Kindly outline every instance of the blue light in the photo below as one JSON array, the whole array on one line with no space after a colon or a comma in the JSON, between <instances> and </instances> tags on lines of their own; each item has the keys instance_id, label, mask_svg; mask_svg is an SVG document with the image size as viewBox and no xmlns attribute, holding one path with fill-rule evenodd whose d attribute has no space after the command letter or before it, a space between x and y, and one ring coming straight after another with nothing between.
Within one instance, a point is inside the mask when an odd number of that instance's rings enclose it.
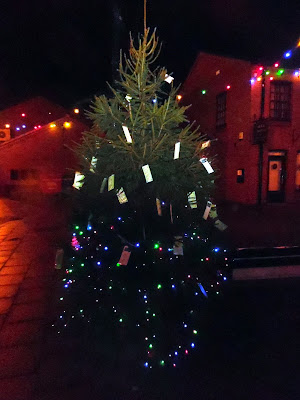
<instances>
[{"instance_id":1,"label":"blue light","mask_svg":"<svg viewBox=\"0 0 300 400\"><path fill-rule=\"evenodd\" d=\"M188 325L184 324L184 328L187 328L187 326Z\"/></svg>"},{"instance_id":2,"label":"blue light","mask_svg":"<svg viewBox=\"0 0 300 400\"><path fill-rule=\"evenodd\" d=\"M162 201L161 205L162 203L163 207L165 204L166 203Z\"/></svg>"},{"instance_id":3,"label":"blue light","mask_svg":"<svg viewBox=\"0 0 300 400\"><path fill-rule=\"evenodd\" d=\"M221 249L219 248L214 248L213 251L215 252L217 252Z\"/></svg>"},{"instance_id":4,"label":"blue light","mask_svg":"<svg viewBox=\"0 0 300 400\"><path fill-rule=\"evenodd\" d=\"M144 295L144 299L147 299L147 295Z\"/></svg>"},{"instance_id":5,"label":"blue light","mask_svg":"<svg viewBox=\"0 0 300 400\"><path fill-rule=\"evenodd\" d=\"M223 279L225 281L228 279L224 276Z\"/></svg>"},{"instance_id":6,"label":"blue light","mask_svg":"<svg viewBox=\"0 0 300 400\"><path fill-rule=\"evenodd\" d=\"M76 236L76 233L73 233L73 236Z\"/></svg>"},{"instance_id":7,"label":"blue light","mask_svg":"<svg viewBox=\"0 0 300 400\"><path fill-rule=\"evenodd\" d=\"M140 243L136 243L135 247L136 245L136 247L140 247Z\"/></svg>"},{"instance_id":8,"label":"blue light","mask_svg":"<svg viewBox=\"0 0 300 400\"><path fill-rule=\"evenodd\" d=\"M195 346L195 344L193 343L191 343L191 347L194 348Z\"/></svg>"},{"instance_id":9,"label":"blue light","mask_svg":"<svg viewBox=\"0 0 300 400\"><path fill-rule=\"evenodd\" d=\"M101 262L99 261L98 260L97 265L101 265Z\"/></svg>"},{"instance_id":10,"label":"blue light","mask_svg":"<svg viewBox=\"0 0 300 400\"><path fill-rule=\"evenodd\" d=\"M22 127L23 129L26 128L26 125L23 124Z\"/></svg>"},{"instance_id":11,"label":"blue light","mask_svg":"<svg viewBox=\"0 0 300 400\"><path fill-rule=\"evenodd\" d=\"M198 283L198 285L202 293L205 297L208 297L206 292L204 288L201 283Z\"/></svg>"},{"instance_id":12,"label":"blue light","mask_svg":"<svg viewBox=\"0 0 300 400\"><path fill-rule=\"evenodd\" d=\"M92 226L89 224L88 223L87 230L92 230Z\"/></svg>"},{"instance_id":13,"label":"blue light","mask_svg":"<svg viewBox=\"0 0 300 400\"><path fill-rule=\"evenodd\" d=\"M65 284L64 287L67 288L70 286L67 284Z\"/></svg>"},{"instance_id":14,"label":"blue light","mask_svg":"<svg viewBox=\"0 0 300 400\"><path fill-rule=\"evenodd\" d=\"M290 50L288 51L284 54L284 58L290 58L292 54Z\"/></svg>"},{"instance_id":15,"label":"blue light","mask_svg":"<svg viewBox=\"0 0 300 400\"><path fill-rule=\"evenodd\" d=\"M153 103L157 103L157 99L153 99L152 101Z\"/></svg>"},{"instance_id":16,"label":"blue light","mask_svg":"<svg viewBox=\"0 0 300 400\"><path fill-rule=\"evenodd\" d=\"M123 219L120 217L118 217L118 220L121 221Z\"/></svg>"},{"instance_id":17,"label":"blue light","mask_svg":"<svg viewBox=\"0 0 300 400\"><path fill-rule=\"evenodd\" d=\"M175 285L173 283L172 286L173 290L175 287Z\"/></svg>"},{"instance_id":18,"label":"blue light","mask_svg":"<svg viewBox=\"0 0 300 400\"><path fill-rule=\"evenodd\" d=\"M168 248L169 253L170 252L174 250L172 248Z\"/></svg>"},{"instance_id":19,"label":"blue light","mask_svg":"<svg viewBox=\"0 0 300 400\"><path fill-rule=\"evenodd\" d=\"M195 292L195 295L198 295L198 292Z\"/></svg>"},{"instance_id":20,"label":"blue light","mask_svg":"<svg viewBox=\"0 0 300 400\"><path fill-rule=\"evenodd\" d=\"M178 354L178 352L176 351L174 353L176 357Z\"/></svg>"},{"instance_id":21,"label":"blue light","mask_svg":"<svg viewBox=\"0 0 300 400\"><path fill-rule=\"evenodd\" d=\"M106 247L105 245L104 250L107 251L108 249L107 245Z\"/></svg>"},{"instance_id":22,"label":"blue light","mask_svg":"<svg viewBox=\"0 0 300 400\"><path fill-rule=\"evenodd\" d=\"M144 365L146 367L148 367L149 363L148 365L148 362L145 362Z\"/></svg>"},{"instance_id":23,"label":"blue light","mask_svg":"<svg viewBox=\"0 0 300 400\"><path fill-rule=\"evenodd\" d=\"M18 127L16 127L16 130L19 131L21 129Z\"/></svg>"},{"instance_id":24,"label":"blue light","mask_svg":"<svg viewBox=\"0 0 300 400\"><path fill-rule=\"evenodd\" d=\"M253 78L250 80L251 85L252 84L253 85L254 84L256 80Z\"/></svg>"}]
</instances>

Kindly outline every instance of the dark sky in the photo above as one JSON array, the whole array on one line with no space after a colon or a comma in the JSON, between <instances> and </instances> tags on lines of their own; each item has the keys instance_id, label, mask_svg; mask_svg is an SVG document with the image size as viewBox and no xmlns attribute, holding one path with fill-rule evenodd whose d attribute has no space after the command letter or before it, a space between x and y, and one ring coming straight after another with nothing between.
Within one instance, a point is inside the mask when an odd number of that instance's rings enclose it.
<instances>
[{"instance_id":1,"label":"dark sky","mask_svg":"<svg viewBox=\"0 0 300 400\"><path fill-rule=\"evenodd\" d=\"M1 3L0 24L1 61L0 68L0 108L39 93L68 107L105 91L107 80L111 82L113 54L118 54L118 47L128 50L128 35L130 30L135 34L143 29L143 0L13 0ZM273 60L294 45L300 35L300 0L214 0L210 1L194 0L148 0L148 26L157 27L159 36L164 43L159 64L166 66L170 72L174 72L176 83L183 81L195 58L198 51L203 50L248 59L252 61L265 60Z\"/></svg>"}]
</instances>

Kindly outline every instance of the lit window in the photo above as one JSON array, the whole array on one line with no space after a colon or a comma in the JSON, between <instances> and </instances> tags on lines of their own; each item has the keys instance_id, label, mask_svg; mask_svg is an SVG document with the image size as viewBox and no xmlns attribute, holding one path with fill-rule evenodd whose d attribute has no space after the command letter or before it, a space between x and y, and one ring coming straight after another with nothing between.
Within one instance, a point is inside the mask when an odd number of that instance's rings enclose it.
<instances>
[{"instance_id":1,"label":"lit window","mask_svg":"<svg viewBox=\"0 0 300 400\"><path fill-rule=\"evenodd\" d=\"M276 81L271 81L270 104L270 116L273 120L290 121L291 119L291 93L292 89L291 82L285 81Z\"/></svg>"},{"instance_id":2,"label":"lit window","mask_svg":"<svg viewBox=\"0 0 300 400\"><path fill-rule=\"evenodd\" d=\"M218 128L227 126L226 125L226 107L227 93L225 92L221 93L216 97L216 127Z\"/></svg>"},{"instance_id":3,"label":"lit window","mask_svg":"<svg viewBox=\"0 0 300 400\"><path fill-rule=\"evenodd\" d=\"M244 183L244 169L238 169L237 172L237 183Z\"/></svg>"}]
</instances>

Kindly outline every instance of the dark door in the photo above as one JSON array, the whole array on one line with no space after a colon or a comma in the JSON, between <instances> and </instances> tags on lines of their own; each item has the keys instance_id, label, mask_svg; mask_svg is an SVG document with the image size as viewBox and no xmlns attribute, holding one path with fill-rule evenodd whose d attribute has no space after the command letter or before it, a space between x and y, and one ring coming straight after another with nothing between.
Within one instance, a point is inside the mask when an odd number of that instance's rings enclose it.
<instances>
[{"instance_id":1,"label":"dark door","mask_svg":"<svg viewBox=\"0 0 300 400\"><path fill-rule=\"evenodd\" d=\"M286 168L285 170L286 163L286 159L285 155L270 155L268 162L268 202L284 202L285 196L285 188Z\"/></svg>"}]
</instances>

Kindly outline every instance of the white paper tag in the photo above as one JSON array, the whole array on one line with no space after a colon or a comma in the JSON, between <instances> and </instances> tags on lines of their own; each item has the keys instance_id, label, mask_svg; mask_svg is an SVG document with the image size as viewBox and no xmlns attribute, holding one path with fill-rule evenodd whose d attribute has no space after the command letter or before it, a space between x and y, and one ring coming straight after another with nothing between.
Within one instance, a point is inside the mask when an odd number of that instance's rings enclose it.
<instances>
[{"instance_id":1,"label":"white paper tag","mask_svg":"<svg viewBox=\"0 0 300 400\"><path fill-rule=\"evenodd\" d=\"M84 175L79 172L75 172L74 182L72 186L79 191L82 186L83 186L84 182L85 175Z\"/></svg>"},{"instance_id":2,"label":"white paper tag","mask_svg":"<svg viewBox=\"0 0 300 400\"><path fill-rule=\"evenodd\" d=\"M149 183L153 181L153 180L150 168L148 164L142 167L143 172L145 177L146 183Z\"/></svg>"},{"instance_id":3,"label":"white paper tag","mask_svg":"<svg viewBox=\"0 0 300 400\"><path fill-rule=\"evenodd\" d=\"M214 224L216 228L220 230L221 231L222 231L226 230L228 226L218 219L217 219Z\"/></svg>"},{"instance_id":4,"label":"white paper tag","mask_svg":"<svg viewBox=\"0 0 300 400\"><path fill-rule=\"evenodd\" d=\"M170 84L171 84L174 79L175 78L167 74L165 76L165 81Z\"/></svg>"},{"instance_id":5,"label":"white paper tag","mask_svg":"<svg viewBox=\"0 0 300 400\"><path fill-rule=\"evenodd\" d=\"M125 98L129 103L132 99L132 96L128 94L125 96Z\"/></svg>"},{"instance_id":6,"label":"white paper tag","mask_svg":"<svg viewBox=\"0 0 300 400\"><path fill-rule=\"evenodd\" d=\"M180 148L180 142L176 142L178 143L175 143L174 156L174 160L179 158Z\"/></svg>"},{"instance_id":7,"label":"white paper tag","mask_svg":"<svg viewBox=\"0 0 300 400\"><path fill-rule=\"evenodd\" d=\"M113 173L110 177L109 175L108 182L108 191L110 191L114 189L114 180L115 176Z\"/></svg>"},{"instance_id":8,"label":"white paper tag","mask_svg":"<svg viewBox=\"0 0 300 400\"><path fill-rule=\"evenodd\" d=\"M128 201L128 200L125 193L123 188L119 188L121 189L117 192L117 196L120 204L127 203Z\"/></svg>"},{"instance_id":9,"label":"white paper tag","mask_svg":"<svg viewBox=\"0 0 300 400\"><path fill-rule=\"evenodd\" d=\"M104 192L107 181L107 178L105 177L102 182L100 189L100 193L103 193Z\"/></svg>"},{"instance_id":10,"label":"white paper tag","mask_svg":"<svg viewBox=\"0 0 300 400\"><path fill-rule=\"evenodd\" d=\"M207 159L208 158L201 158L200 161L203 165L209 174L213 173L214 171Z\"/></svg>"},{"instance_id":11,"label":"white paper tag","mask_svg":"<svg viewBox=\"0 0 300 400\"><path fill-rule=\"evenodd\" d=\"M132 140L128 127L124 125L122 125L122 128L125 135L126 139L128 143L132 143Z\"/></svg>"},{"instance_id":12,"label":"white paper tag","mask_svg":"<svg viewBox=\"0 0 300 400\"><path fill-rule=\"evenodd\" d=\"M174 239L175 239L173 247L173 254L175 255L179 255L183 256L183 240L182 236L175 236Z\"/></svg>"},{"instance_id":13,"label":"white paper tag","mask_svg":"<svg viewBox=\"0 0 300 400\"><path fill-rule=\"evenodd\" d=\"M209 201L207 201L207 204L203 215L203 219L207 220L207 219L209 215L209 213L211 209L212 203Z\"/></svg>"},{"instance_id":14,"label":"white paper tag","mask_svg":"<svg viewBox=\"0 0 300 400\"><path fill-rule=\"evenodd\" d=\"M128 246L124 246L119 262L120 265L127 266L131 253Z\"/></svg>"},{"instance_id":15,"label":"white paper tag","mask_svg":"<svg viewBox=\"0 0 300 400\"><path fill-rule=\"evenodd\" d=\"M210 146L210 140L203 142L201 146L201 150L202 149L206 148Z\"/></svg>"},{"instance_id":16,"label":"white paper tag","mask_svg":"<svg viewBox=\"0 0 300 400\"><path fill-rule=\"evenodd\" d=\"M90 165L90 171L94 173L95 173L95 171L97 164L97 158L94 156L93 155Z\"/></svg>"},{"instance_id":17,"label":"white paper tag","mask_svg":"<svg viewBox=\"0 0 300 400\"><path fill-rule=\"evenodd\" d=\"M194 191L188 194L188 201L191 208L193 209L197 208L196 192Z\"/></svg>"},{"instance_id":18,"label":"white paper tag","mask_svg":"<svg viewBox=\"0 0 300 400\"><path fill-rule=\"evenodd\" d=\"M161 203L160 199L156 198L156 202L157 212L159 216L162 216Z\"/></svg>"}]
</instances>

